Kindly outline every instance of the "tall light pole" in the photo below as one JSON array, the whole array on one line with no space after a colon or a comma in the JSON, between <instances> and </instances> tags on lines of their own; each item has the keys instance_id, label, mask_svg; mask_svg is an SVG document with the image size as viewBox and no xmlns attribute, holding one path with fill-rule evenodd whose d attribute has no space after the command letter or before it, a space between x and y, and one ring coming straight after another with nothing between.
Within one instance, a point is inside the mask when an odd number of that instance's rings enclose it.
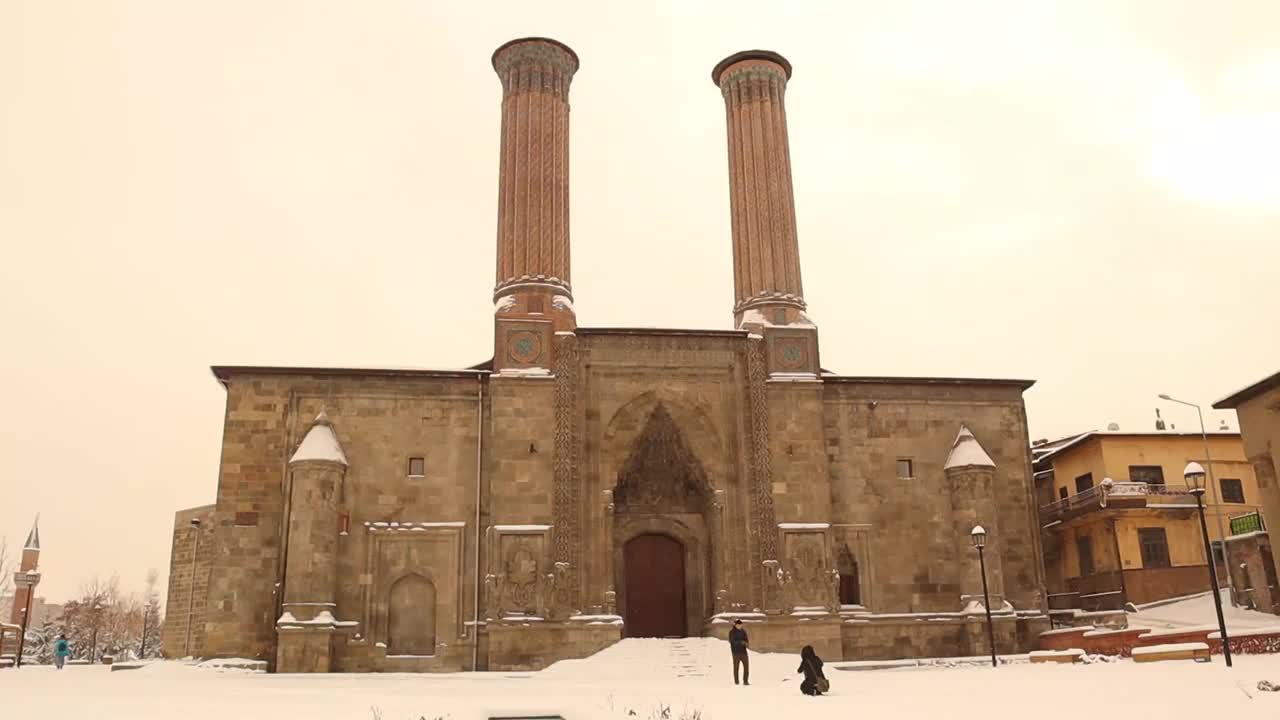
<instances>
[{"instance_id":1,"label":"tall light pole","mask_svg":"<svg viewBox=\"0 0 1280 720\"><path fill-rule=\"evenodd\" d=\"M986 619L987 631L991 655L992 666L997 667L996 649L991 615L989 594L985 566L984 550L986 541L986 530L979 525L973 528L971 532L971 539L974 546L978 550L982 582L984 607Z\"/></svg>"},{"instance_id":2,"label":"tall light pole","mask_svg":"<svg viewBox=\"0 0 1280 720\"><path fill-rule=\"evenodd\" d=\"M1210 550L1210 543L1202 499L1206 474L1204 468L1194 461L1187 465L1184 471L1184 476L1191 492L1197 500L1197 506L1205 549L1208 554ZM1210 578L1211 595L1213 596L1219 629L1223 647L1224 659L1227 667L1232 667L1228 633L1224 617L1220 595L1217 591L1217 582L1214 567L1212 563L1208 567Z\"/></svg>"},{"instance_id":3,"label":"tall light pole","mask_svg":"<svg viewBox=\"0 0 1280 720\"><path fill-rule=\"evenodd\" d=\"M1218 528L1223 555L1222 567L1226 572L1226 581L1230 596L1234 599L1234 583L1230 572L1226 565L1226 543L1227 534L1222 519L1222 505L1217 484L1214 478L1207 435L1201 407L1197 404L1177 399L1163 393L1157 397L1167 401L1195 408L1198 415L1207 469L1208 483L1213 493L1211 497L1216 506L1215 517ZM1215 580L1211 587L1215 595L1218 593L1217 573L1219 568L1218 563L1212 552L1211 543L1207 548L1209 563L1215 574Z\"/></svg>"},{"instance_id":4,"label":"tall light pole","mask_svg":"<svg viewBox=\"0 0 1280 720\"><path fill-rule=\"evenodd\" d=\"M194 546L191 565L189 595L184 646L184 657L190 657L191 624L192 620L194 596L196 589L196 569L199 545L201 520L197 518L191 518L190 525L194 533Z\"/></svg>"},{"instance_id":5,"label":"tall light pole","mask_svg":"<svg viewBox=\"0 0 1280 720\"><path fill-rule=\"evenodd\" d=\"M102 611L106 608L101 602L96 602L92 608L94 615L94 624L91 643L91 648L89 658L89 664L95 663L96 647L96 643L101 622Z\"/></svg>"}]
</instances>

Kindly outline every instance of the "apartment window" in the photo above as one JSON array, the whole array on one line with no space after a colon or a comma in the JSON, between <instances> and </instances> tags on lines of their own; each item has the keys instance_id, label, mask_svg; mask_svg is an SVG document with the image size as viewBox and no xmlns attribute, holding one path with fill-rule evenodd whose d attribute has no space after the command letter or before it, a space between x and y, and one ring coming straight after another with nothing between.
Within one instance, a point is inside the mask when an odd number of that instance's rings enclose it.
<instances>
[{"instance_id":1,"label":"apartment window","mask_svg":"<svg viewBox=\"0 0 1280 720\"><path fill-rule=\"evenodd\" d=\"M1063 500L1067 499L1068 495L1068 489L1065 487L1059 487L1059 498Z\"/></svg>"},{"instance_id":2,"label":"apartment window","mask_svg":"<svg viewBox=\"0 0 1280 720\"><path fill-rule=\"evenodd\" d=\"M1223 503L1234 503L1241 504L1246 503L1241 480L1233 478L1220 478L1221 495Z\"/></svg>"},{"instance_id":3,"label":"apartment window","mask_svg":"<svg viewBox=\"0 0 1280 720\"><path fill-rule=\"evenodd\" d=\"M1091 473L1086 473L1075 478L1075 485L1077 494L1082 493L1093 487L1093 479Z\"/></svg>"},{"instance_id":4,"label":"apartment window","mask_svg":"<svg viewBox=\"0 0 1280 720\"><path fill-rule=\"evenodd\" d=\"M1164 485L1165 483L1162 466L1129 465L1129 478L1131 482L1138 482L1156 485Z\"/></svg>"},{"instance_id":5,"label":"apartment window","mask_svg":"<svg viewBox=\"0 0 1280 720\"><path fill-rule=\"evenodd\" d=\"M910 459L897 459L897 472L899 479L913 479L915 476L913 470L913 461Z\"/></svg>"},{"instance_id":6,"label":"apartment window","mask_svg":"<svg viewBox=\"0 0 1280 720\"><path fill-rule=\"evenodd\" d=\"M408 476L420 477L425 475L425 462L423 457L410 457L408 465Z\"/></svg>"},{"instance_id":7,"label":"apartment window","mask_svg":"<svg viewBox=\"0 0 1280 720\"><path fill-rule=\"evenodd\" d=\"M1168 547L1166 531L1164 528L1138 528L1141 555L1144 568L1167 568L1171 566Z\"/></svg>"},{"instance_id":8,"label":"apartment window","mask_svg":"<svg viewBox=\"0 0 1280 720\"><path fill-rule=\"evenodd\" d=\"M1088 576L1094 574L1094 565L1091 538L1086 536L1077 538L1077 551L1081 576Z\"/></svg>"}]
</instances>

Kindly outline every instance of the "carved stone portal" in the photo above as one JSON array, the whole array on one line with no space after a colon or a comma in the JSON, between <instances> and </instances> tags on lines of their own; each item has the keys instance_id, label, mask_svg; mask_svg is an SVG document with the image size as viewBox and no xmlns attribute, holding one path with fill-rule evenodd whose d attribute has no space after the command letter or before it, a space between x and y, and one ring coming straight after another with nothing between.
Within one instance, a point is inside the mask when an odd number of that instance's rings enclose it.
<instances>
[{"instance_id":1,"label":"carved stone portal","mask_svg":"<svg viewBox=\"0 0 1280 720\"><path fill-rule=\"evenodd\" d=\"M710 500L710 490L705 471L689 448L666 407L659 402L655 407L618 476L617 484L613 492L613 501L617 512L627 512L700 513L706 509Z\"/></svg>"}]
</instances>

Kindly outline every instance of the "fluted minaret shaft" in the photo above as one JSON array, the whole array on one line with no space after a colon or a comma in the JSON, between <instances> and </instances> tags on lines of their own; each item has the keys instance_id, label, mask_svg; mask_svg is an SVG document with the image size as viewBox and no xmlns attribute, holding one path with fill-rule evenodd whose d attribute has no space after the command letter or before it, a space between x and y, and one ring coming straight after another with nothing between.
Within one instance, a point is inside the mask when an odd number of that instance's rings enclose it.
<instances>
[{"instance_id":1,"label":"fluted minaret shaft","mask_svg":"<svg viewBox=\"0 0 1280 720\"><path fill-rule=\"evenodd\" d=\"M734 266L735 302L734 312L737 324L742 325L746 311L757 310L769 324L796 323L805 307L801 279L784 97L792 66L781 55L767 51L746 51L730 56L716 65L712 77L724 96L726 111Z\"/></svg>"},{"instance_id":2,"label":"fluted minaret shaft","mask_svg":"<svg viewBox=\"0 0 1280 720\"><path fill-rule=\"evenodd\" d=\"M569 89L579 61L572 49L552 39L528 38L510 41L496 50L491 61L503 85L495 298L503 313L514 315L571 313L569 215Z\"/></svg>"}]
</instances>

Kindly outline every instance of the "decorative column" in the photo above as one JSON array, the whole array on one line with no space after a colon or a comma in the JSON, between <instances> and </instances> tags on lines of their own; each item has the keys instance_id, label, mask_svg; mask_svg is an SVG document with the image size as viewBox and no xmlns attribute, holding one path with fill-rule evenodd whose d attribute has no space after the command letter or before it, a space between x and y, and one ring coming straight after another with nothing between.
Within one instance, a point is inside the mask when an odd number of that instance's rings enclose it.
<instances>
[{"instance_id":1,"label":"decorative column","mask_svg":"<svg viewBox=\"0 0 1280 720\"><path fill-rule=\"evenodd\" d=\"M944 470L950 489L952 505L953 536L956 549L962 605L967 605L973 601L982 602L982 580L970 534L976 524L983 526L987 534L986 567L993 613L1003 609L1004 600L1001 558L1003 551L995 500L994 463L968 428L962 425L944 466Z\"/></svg>"},{"instance_id":2,"label":"decorative column","mask_svg":"<svg viewBox=\"0 0 1280 720\"><path fill-rule=\"evenodd\" d=\"M554 332L573 330L575 325L570 279L569 204L569 87L579 64L576 54L564 44L547 38L523 38L508 42L496 50L491 61L503 85L500 155L495 306L496 328L495 369L551 369L552 339Z\"/></svg>"},{"instance_id":3,"label":"decorative column","mask_svg":"<svg viewBox=\"0 0 1280 720\"><path fill-rule=\"evenodd\" d=\"M735 326L764 335L769 346L769 374L816 375L819 367L816 329L805 313L799 258L795 208L785 107L785 90L793 68L778 52L751 50L730 55L715 66L711 76L724 98L726 113L735 296Z\"/></svg>"},{"instance_id":4,"label":"decorative column","mask_svg":"<svg viewBox=\"0 0 1280 720\"><path fill-rule=\"evenodd\" d=\"M340 529L339 506L347 460L329 420L322 410L289 462L291 485L288 522L288 538L282 615L278 620L277 672L329 672L332 668L332 639L341 624L336 619L336 559Z\"/></svg>"}]
</instances>

